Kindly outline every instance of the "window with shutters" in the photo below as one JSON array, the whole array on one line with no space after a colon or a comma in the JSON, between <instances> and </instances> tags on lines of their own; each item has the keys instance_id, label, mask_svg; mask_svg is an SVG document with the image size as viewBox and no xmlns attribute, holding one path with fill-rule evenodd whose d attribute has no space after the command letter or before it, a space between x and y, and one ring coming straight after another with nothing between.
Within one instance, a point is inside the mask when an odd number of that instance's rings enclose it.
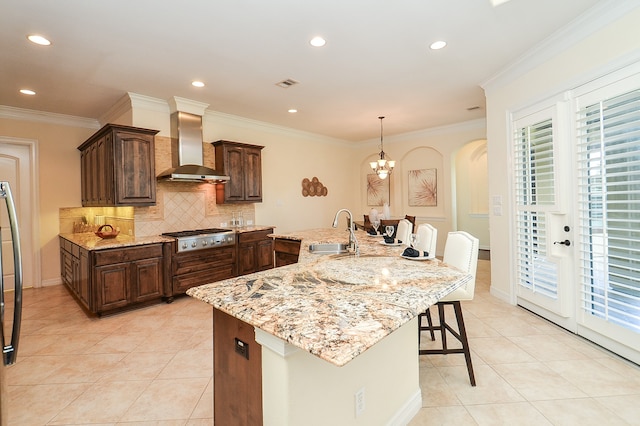
<instances>
[{"instance_id":1,"label":"window with shutters","mask_svg":"<svg viewBox=\"0 0 640 426\"><path fill-rule=\"evenodd\" d=\"M548 261L546 211L555 207L556 201L555 189L553 123L552 117L528 124L516 124L514 139L515 175L515 195L517 210L516 216L517 246L517 273L518 285L532 292L544 295L553 299L557 298L557 264Z\"/></svg>"},{"instance_id":2,"label":"window with shutters","mask_svg":"<svg viewBox=\"0 0 640 426\"><path fill-rule=\"evenodd\" d=\"M640 88L614 97L591 102L579 109L577 118L578 196L579 223L581 239L579 246L581 289L581 305L586 313L640 333Z\"/></svg>"}]
</instances>

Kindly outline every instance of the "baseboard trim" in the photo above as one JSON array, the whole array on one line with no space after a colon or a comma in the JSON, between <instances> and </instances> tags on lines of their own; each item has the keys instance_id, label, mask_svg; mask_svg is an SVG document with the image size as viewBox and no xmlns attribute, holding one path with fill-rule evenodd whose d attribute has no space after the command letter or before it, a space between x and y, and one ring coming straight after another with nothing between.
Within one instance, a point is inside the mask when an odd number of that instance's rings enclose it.
<instances>
[{"instance_id":1,"label":"baseboard trim","mask_svg":"<svg viewBox=\"0 0 640 426\"><path fill-rule=\"evenodd\" d=\"M421 390L419 387L414 393L405 403L394 415L387 423L388 426L404 426L409 424L409 423L416 415L422 407L422 399Z\"/></svg>"}]
</instances>

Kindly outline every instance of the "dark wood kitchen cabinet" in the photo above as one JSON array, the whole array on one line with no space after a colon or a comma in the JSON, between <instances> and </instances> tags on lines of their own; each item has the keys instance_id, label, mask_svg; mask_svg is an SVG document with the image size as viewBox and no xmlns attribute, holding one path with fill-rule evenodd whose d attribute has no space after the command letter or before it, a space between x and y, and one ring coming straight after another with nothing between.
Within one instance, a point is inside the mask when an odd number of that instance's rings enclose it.
<instances>
[{"instance_id":1,"label":"dark wood kitchen cabinet","mask_svg":"<svg viewBox=\"0 0 640 426\"><path fill-rule=\"evenodd\" d=\"M60 239L60 250L61 272L63 282L72 292L80 303L87 309L89 309L90 291L89 293L88 251L66 240Z\"/></svg>"},{"instance_id":2,"label":"dark wood kitchen cabinet","mask_svg":"<svg viewBox=\"0 0 640 426\"><path fill-rule=\"evenodd\" d=\"M93 313L100 315L140 305L161 301L164 296L164 283L168 268L164 261L163 250L166 243L147 244L138 246L98 250L88 250L61 237L60 244L62 280L83 307Z\"/></svg>"},{"instance_id":3,"label":"dark wood kitchen cabinet","mask_svg":"<svg viewBox=\"0 0 640 426\"><path fill-rule=\"evenodd\" d=\"M219 310L214 308L213 312L214 382L214 425L263 425L262 397L262 347L255 342L255 334L254 327Z\"/></svg>"},{"instance_id":4,"label":"dark wood kitchen cabinet","mask_svg":"<svg viewBox=\"0 0 640 426\"><path fill-rule=\"evenodd\" d=\"M274 245L274 249L275 267L285 266L285 265L297 263L298 261L301 243L301 241L282 238L275 238Z\"/></svg>"},{"instance_id":5,"label":"dark wood kitchen cabinet","mask_svg":"<svg viewBox=\"0 0 640 426\"><path fill-rule=\"evenodd\" d=\"M171 281L167 283L165 295L171 297L185 293L189 288L206 284L225 279L231 278L235 275L236 255L236 245L199 250L191 252L176 253L175 242L169 243L171 248L170 253L166 257L171 259Z\"/></svg>"},{"instance_id":6,"label":"dark wood kitchen cabinet","mask_svg":"<svg viewBox=\"0 0 640 426\"><path fill-rule=\"evenodd\" d=\"M237 271L238 276L273 268L273 239L267 236L273 233L273 228L269 228L264 230L241 232L238 233L237 247L238 252Z\"/></svg>"},{"instance_id":7,"label":"dark wood kitchen cabinet","mask_svg":"<svg viewBox=\"0 0 640 426\"><path fill-rule=\"evenodd\" d=\"M81 193L83 206L143 206L156 205L156 187L154 137L158 131L114 124L107 124L77 148L81 151Z\"/></svg>"},{"instance_id":8,"label":"dark wood kitchen cabinet","mask_svg":"<svg viewBox=\"0 0 640 426\"><path fill-rule=\"evenodd\" d=\"M97 314L126 307L130 305L161 299L163 295L164 271L163 244L150 244L129 248L121 248L96 251L94 255L94 266L93 270L94 286L96 291L95 310Z\"/></svg>"},{"instance_id":9,"label":"dark wood kitchen cabinet","mask_svg":"<svg viewBox=\"0 0 640 426\"><path fill-rule=\"evenodd\" d=\"M216 203L220 204L227 203L249 203L262 202L262 184L261 151L264 147L260 146L222 140L211 143L215 146L215 158L216 170L221 172L230 177L230 181L220 186L223 188L224 196L217 192Z\"/></svg>"}]
</instances>

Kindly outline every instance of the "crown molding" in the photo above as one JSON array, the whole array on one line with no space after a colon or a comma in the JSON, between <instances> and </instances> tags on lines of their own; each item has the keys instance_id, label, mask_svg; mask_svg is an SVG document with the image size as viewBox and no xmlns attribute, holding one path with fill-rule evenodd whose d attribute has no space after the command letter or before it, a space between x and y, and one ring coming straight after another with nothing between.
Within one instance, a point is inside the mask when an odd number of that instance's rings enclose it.
<instances>
[{"instance_id":1,"label":"crown molding","mask_svg":"<svg viewBox=\"0 0 640 426\"><path fill-rule=\"evenodd\" d=\"M141 109L149 110L166 113L170 113L169 103L165 100L152 97L129 92L127 94L130 100L132 109L140 108Z\"/></svg>"},{"instance_id":2,"label":"crown molding","mask_svg":"<svg viewBox=\"0 0 640 426\"><path fill-rule=\"evenodd\" d=\"M112 107L99 117L99 121L104 124L116 122L116 119L131 110L131 102L128 94L120 98Z\"/></svg>"},{"instance_id":3,"label":"crown molding","mask_svg":"<svg viewBox=\"0 0 640 426\"><path fill-rule=\"evenodd\" d=\"M266 122L247 118L217 111L207 110L205 116L213 120L223 120L235 126L243 128L248 128L271 133L280 133L285 132L291 135L296 136L311 142L331 144L352 147L357 147L354 143L340 139L295 129Z\"/></svg>"},{"instance_id":4,"label":"crown molding","mask_svg":"<svg viewBox=\"0 0 640 426\"><path fill-rule=\"evenodd\" d=\"M607 0L599 3L584 13L528 51L496 74L480 84L486 92L511 82L544 63L610 24L621 18L640 6L640 0Z\"/></svg>"},{"instance_id":5,"label":"crown molding","mask_svg":"<svg viewBox=\"0 0 640 426\"><path fill-rule=\"evenodd\" d=\"M26 109L2 105L0 105L0 118L38 122L60 125L93 129L100 129L100 122L96 119L80 117L56 113Z\"/></svg>"},{"instance_id":6,"label":"crown molding","mask_svg":"<svg viewBox=\"0 0 640 426\"><path fill-rule=\"evenodd\" d=\"M179 112L184 112L200 116L203 116L209 104L204 103L195 101L188 99L175 96L173 98L169 99L168 104L170 108L171 113Z\"/></svg>"},{"instance_id":7,"label":"crown molding","mask_svg":"<svg viewBox=\"0 0 640 426\"><path fill-rule=\"evenodd\" d=\"M469 131L483 131L482 138L486 138L486 118L481 118L452 124L429 128L394 135L386 136L384 141L386 145L392 145L410 140L414 140L418 138ZM372 139L364 142L360 146L379 146L379 139Z\"/></svg>"}]
</instances>

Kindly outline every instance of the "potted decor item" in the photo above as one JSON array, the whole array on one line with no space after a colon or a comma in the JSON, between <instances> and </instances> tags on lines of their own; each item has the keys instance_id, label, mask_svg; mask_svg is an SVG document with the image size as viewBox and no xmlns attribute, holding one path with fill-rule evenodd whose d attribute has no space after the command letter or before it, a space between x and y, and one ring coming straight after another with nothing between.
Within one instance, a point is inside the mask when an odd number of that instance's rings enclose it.
<instances>
[{"instance_id":1,"label":"potted decor item","mask_svg":"<svg viewBox=\"0 0 640 426\"><path fill-rule=\"evenodd\" d=\"M119 231L114 229L111 225L107 224L100 226L96 232L94 233L99 237L105 239L111 238L115 238L119 233Z\"/></svg>"}]
</instances>

